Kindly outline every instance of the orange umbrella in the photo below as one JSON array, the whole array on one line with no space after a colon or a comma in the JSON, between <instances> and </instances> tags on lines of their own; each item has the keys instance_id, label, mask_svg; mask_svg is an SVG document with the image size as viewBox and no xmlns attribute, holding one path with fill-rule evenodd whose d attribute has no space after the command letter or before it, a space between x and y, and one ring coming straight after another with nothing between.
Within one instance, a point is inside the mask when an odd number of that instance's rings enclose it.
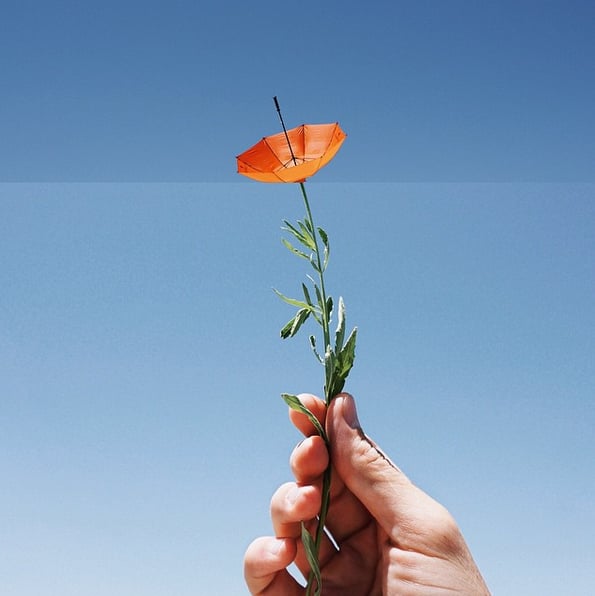
<instances>
[{"instance_id":1,"label":"orange umbrella","mask_svg":"<svg viewBox=\"0 0 595 596\"><path fill-rule=\"evenodd\" d=\"M303 182L324 166L335 156L346 136L337 122L328 124L304 124L295 128L265 137L260 141L237 157L238 173L262 182Z\"/></svg>"}]
</instances>

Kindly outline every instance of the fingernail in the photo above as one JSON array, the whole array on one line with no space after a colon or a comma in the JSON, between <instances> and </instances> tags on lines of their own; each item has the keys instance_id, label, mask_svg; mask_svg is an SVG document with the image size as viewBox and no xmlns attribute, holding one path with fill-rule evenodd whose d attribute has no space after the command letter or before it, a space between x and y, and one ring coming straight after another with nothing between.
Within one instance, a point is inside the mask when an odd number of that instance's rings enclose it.
<instances>
[{"instance_id":1,"label":"fingernail","mask_svg":"<svg viewBox=\"0 0 595 596\"><path fill-rule=\"evenodd\" d=\"M351 428L356 429L360 429L361 427L357 415L357 413L354 401L350 396L346 396L342 398L343 400L343 416L345 421Z\"/></svg>"}]
</instances>

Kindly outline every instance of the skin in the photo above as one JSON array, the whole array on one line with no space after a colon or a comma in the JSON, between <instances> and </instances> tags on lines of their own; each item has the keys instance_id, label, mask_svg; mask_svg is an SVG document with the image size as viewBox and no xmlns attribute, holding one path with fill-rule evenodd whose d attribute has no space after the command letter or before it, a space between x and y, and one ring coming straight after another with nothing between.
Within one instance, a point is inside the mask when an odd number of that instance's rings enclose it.
<instances>
[{"instance_id":1,"label":"skin","mask_svg":"<svg viewBox=\"0 0 595 596\"><path fill-rule=\"evenodd\" d=\"M301 395L300 399L326 427L329 438L332 469L331 503L326 525L339 549L327 538L323 541L320 557L324 596L374 596L378 595L403 596L489 596L489 591L475 563L456 522L445 508L414 485L364 433L358 421L353 398L347 394L339 394L327 409L322 401L311 395ZM322 474L329 461L329 452L305 416L290 409L290 420L306 437L293 451L290 462L295 481L282 484L271 499L271 513L274 535L256 539L247 549L244 561L245 578L251 594L262 596L302 596L306 591L285 569L293 562L305 577L309 569L300 540L301 520L313 531L321 500Z\"/></svg>"}]
</instances>

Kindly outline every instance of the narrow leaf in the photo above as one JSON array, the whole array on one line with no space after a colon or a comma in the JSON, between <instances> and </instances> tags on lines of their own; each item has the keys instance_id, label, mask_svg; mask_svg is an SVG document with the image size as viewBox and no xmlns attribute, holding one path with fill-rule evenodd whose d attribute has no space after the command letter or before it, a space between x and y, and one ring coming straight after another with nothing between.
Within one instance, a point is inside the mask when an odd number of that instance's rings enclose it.
<instances>
[{"instance_id":1,"label":"narrow leaf","mask_svg":"<svg viewBox=\"0 0 595 596\"><path fill-rule=\"evenodd\" d=\"M357 328L354 328L348 338L344 346L338 355L338 359L337 374L344 380L346 379L353 366L355 358L356 337L357 333Z\"/></svg>"},{"instance_id":2,"label":"narrow leaf","mask_svg":"<svg viewBox=\"0 0 595 596\"><path fill-rule=\"evenodd\" d=\"M328 236L324 229L319 227L317 229L320 237L323 243L324 248L323 259L322 270L325 271L327 267L329 258L330 250Z\"/></svg>"},{"instance_id":3,"label":"narrow leaf","mask_svg":"<svg viewBox=\"0 0 595 596\"><path fill-rule=\"evenodd\" d=\"M304 223L298 220L298 225L301 231L301 235L302 235L308 247L315 251L316 244L314 240L313 232L308 225L304 225ZM306 224L308 223L306 219Z\"/></svg>"},{"instance_id":4,"label":"narrow leaf","mask_svg":"<svg viewBox=\"0 0 595 596\"><path fill-rule=\"evenodd\" d=\"M313 352L316 357L321 364L324 364L324 360L320 355L317 350L316 345L316 339L314 335L310 335L309 339L310 341L310 345Z\"/></svg>"},{"instance_id":5,"label":"narrow leaf","mask_svg":"<svg viewBox=\"0 0 595 596\"><path fill-rule=\"evenodd\" d=\"M317 323L321 325L321 309L316 305L312 301L310 293L307 286L302 283L302 288L307 305L311 308L311 313L314 317Z\"/></svg>"},{"instance_id":6,"label":"narrow leaf","mask_svg":"<svg viewBox=\"0 0 595 596\"><path fill-rule=\"evenodd\" d=\"M288 232L292 234L302 245L311 250L315 250L315 244L311 234L309 232L301 222L298 222L298 226L300 227L302 231L299 230L288 221L284 220L285 227L282 227L283 230Z\"/></svg>"},{"instance_id":7,"label":"narrow leaf","mask_svg":"<svg viewBox=\"0 0 595 596\"><path fill-rule=\"evenodd\" d=\"M311 312L309 309L300 309L292 319L281 329L280 333L281 339L286 339L294 336L302 325L307 319Z\"/></svg>"},{"instance_id":8,"label":"narrow leaf","mask_svg":"<svg viewBox=\"0 0 595 596\"><path fill-rule=\"evenodd\" d=\"M280 331L280 335L282 339L286 339L290 337L291 337L291 329L293 328L294 320L294 316Z\"/></svg>"},{"instance_id":9,"label":"narrow leaf","mask_svg":"<svg viewBox=\"0 0 595 596\"><path fill-rule=\"evenodd\" d=\"M293 253L300 257L309 260L311 256L302 251L294 247L289 241L284 238L281 239L281 240L285 247Z\"/></svg>"},{"instance_id":10,"label":"narrow leaf","mask_svg":"<svg viewBox=\"0 0 595 596\"><path fill-rule=\"evenodd\" d=\"M336 376L335 372L337 363L337 360L334 352L330 346L328 346L324 356L325 376L325 394L326 398L330 399L336 395L335 386L336 388Z\"/></svg>"},{"instance_id":11,"label":"narrow leaf","mask_svg":"<svg viewBox=\"0 0 595 596\"><path fill-rule=\"evenodd\" d=\"M286 220L283 221L285 225L281 227L282 230L290 233L303 244L304 242L303 236L300 231L295 228L291 223Z\"/></svg>"},{"instance_id":12,"label":"narrow leaf","mask_svg":"<svg viewBox=\"0 0 595 596\"><path fill-rule=\"evenodd\" d=\"M321 292L320 289L316 283L314 283L314 287L319 307L322 312L324 309L324 305Z\"/></svg>"},{"instance_id":13,"label":"narrow leaf","mask_svg":"<svg viewBox=\"0 0 595 596\"><path fill-rule=\"evenodd\" d=\"M335 337L335 352L340 353L343 347L344 338L345 334L345 306L342 297L339 297L338 312L338 322Z\"/></svg>"},{"instance_id":14,"label":"narrow leaf","mask_svg":"<svg viewBox=\"0 0 595 596\"><path fill-rule=\"evenodd\" d=\"M315 596L320 596L322 588L322 583L321 574L315 542L313 538L306 528L303 522L301 524L301 538L304 548L307 560L316 581L316 585Z\"/></svg>"},{"instance_id":15,"label":"narrow leaf","mask_svg":"<svg viewBox=\"0 0 595 596\"><path fill-rule=\"evenodd\" d=\"M313 308L314 306L311 299L309 291L307 287L303 282L302 284L302 288L306 302L307 304Z\"/></svg>"},{"instance_id":16,"label":"narrow leaf","mask_svg":"<svg viewBox=\"0 0 595 596\"><path fill-rule=\"evenodd\" d=\"M336 356L333 351L329 350L326 356L325 365L329 371L329 375L327 375L327 396L331 399L343 390L345 382L354 363L357 328L354 328L342 349Z\"/></svg>"},{"instance_id":17,"label":"narrow leaf","mask_svg":"<svg viewBox=\"0 0 595 596\"><path fill-rule=\"evenodd\" d=\"M290 337L293 337L308 318L310 314L310 310L300 309L294 319L294 322L290 333Z\"/></svg>"},{"instance_id":18,"label":"narrow leaf","mask_svg":"<svg viewBox=\"0 0 595 596\"><path fill-rule=\"evenodd\" d=\"M326 439L326 434L322 426L318 420L310 410L305 406L301 402L297 396L291 394L283 393L281 396L288 406L294 410L299 412L307 416L310 421L313 425L320 436Z\"/></svg>"},{"instance_id":19,"label":"narrow leaf","mask_svg":"<svg viewBox=\"0 0 595 596\"><path fill-rule=\"evenodd\" d=\"M301 225L299 226L302 227L306 229L310 234L313 238L314 233L314 229L312 225L312 223L309 218L306 218L304 223L300 222L297 223Z\"/></svg>"},{"instance_id":20,"label":"narrow leaf","mask_svg":"<svg viewBox=\"0 0 595 596\"><path fill-rule=\"evenodd\" d=\"M317 228L317 229L324 246L328 247L329 243L328 236L324 229L320 227Z\"/></svg>"},{"instance_id":21,"label":"narrow leaf","mask_svg":"<svg viewBox=\"0 0 595 596\"><path fill-rule=\"evenodd\" d=\"M280 298L285 302L290 305L297 307L297 308L310 309L310 305L305 302L296 299L290 298L286 296L274 288L272 289L277 295Z\"/></svg>"}]
</instances>

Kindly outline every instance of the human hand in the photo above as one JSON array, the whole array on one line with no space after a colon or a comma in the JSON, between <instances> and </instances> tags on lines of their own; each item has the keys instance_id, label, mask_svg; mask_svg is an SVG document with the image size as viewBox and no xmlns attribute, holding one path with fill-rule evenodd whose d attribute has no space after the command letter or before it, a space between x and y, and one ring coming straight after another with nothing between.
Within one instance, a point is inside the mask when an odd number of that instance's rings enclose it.
<instances>
[{"instance_id":1,"label":"human hand","mask_svg":"<svg viewBox=\"0 0 595 596\"><path fill-rule=\"evenodd\" d=\"M330 447L332 466L331 500L326 525L336 545L327 536L321 546L320 563L324 596L352 596L401 595L422 596L447 595L489 596L489 591L451 514L441 505L415 486L409 480L362 431L358 421L353 398L347 394L340 394L331 403L327 410L321 400L309 395L299 396L302 403L326 426ZM275 537L259 537L247 549L244 562L246 581L251 594L262 596L295 596L304 594L305 590L286 569L292 562L306 578L309 568L300 538L302 519L311 532L315 527L321 500L321 478L329 460L329 454L323 441L303 414L290 410L291 421L307 437L294 450L290 463L296 481L284 484L275 493L271 502L271 514Z\"/></svg>"}]
</instances>

